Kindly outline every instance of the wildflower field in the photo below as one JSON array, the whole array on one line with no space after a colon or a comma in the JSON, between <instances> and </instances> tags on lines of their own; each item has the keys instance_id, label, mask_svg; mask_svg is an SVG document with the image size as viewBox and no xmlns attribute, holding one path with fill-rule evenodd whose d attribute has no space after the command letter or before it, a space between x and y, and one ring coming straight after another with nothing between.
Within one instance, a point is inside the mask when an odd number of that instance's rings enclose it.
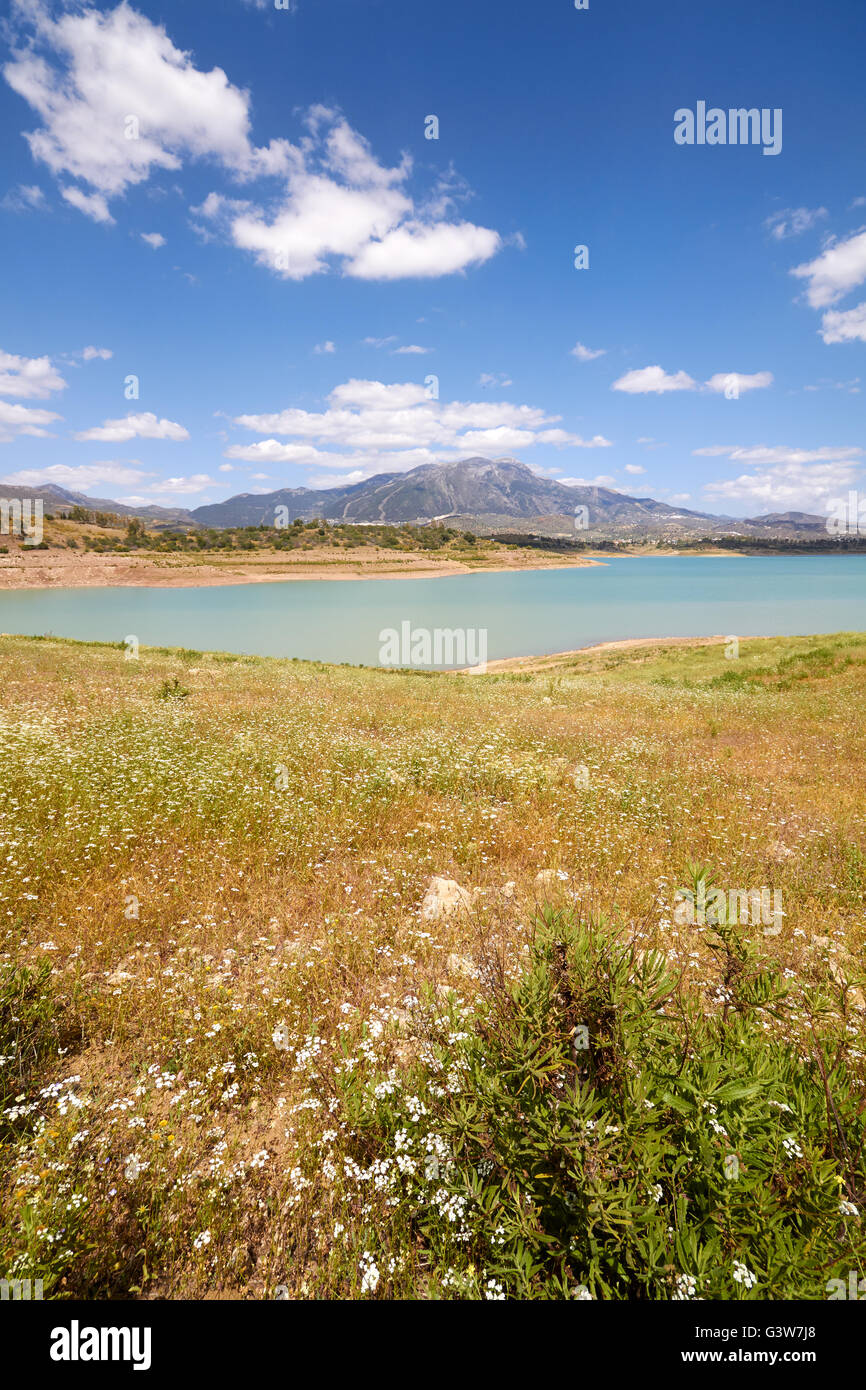
<instances>
[{"instance_id":1,"label":"wildflower field","mask_svg":"<svg viewBox=\"0 0 866 1390\"><path fill-rule=\"evenodd\" d=\"M864 978L866 974L866 634L741 641L734 661L721 644L591 652L545 669L475 676L384 671L150 648L128 661L123 647L4 636L0 641L0 837L0 1276L43 1279L46 1298L826 1299L851 1270L866 1274ZM782 905L773 921L685 911L714 887L737 900L767 888Z\"/></svg>"}]
</instances>

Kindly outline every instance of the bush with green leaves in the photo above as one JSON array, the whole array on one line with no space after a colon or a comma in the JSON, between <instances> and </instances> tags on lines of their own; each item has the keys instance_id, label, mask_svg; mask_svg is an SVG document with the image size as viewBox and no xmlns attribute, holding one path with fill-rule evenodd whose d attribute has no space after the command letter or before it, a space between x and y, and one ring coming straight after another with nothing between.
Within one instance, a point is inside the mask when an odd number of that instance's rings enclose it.
<instances>
[{"instance_id":1,"label":"bush with green leaves","mask_svg":"<svg viewBox=\"0 0 866 1390\"><path fill-rule=\"evenodd\" d=\"M714 999L683 983L660 953L642 953L605 923L580 923L573 915L546 910L537 923L528 969L517 977L489 962L479 1000L444 1010L431 995L424 1004L429 1033L407 1079L346 1073L341 1086L362 1162L375 1165L377 1154L396 1163L388 1232L365 1231L366 1263L387 1268L401 1242L419 1292L432 1297L653 1299L826 1298L828 1280L864 1270L864 1059L841 999L817 988L791 997L773 967L736 927L722 926L712 934L720 978Z\"/></svg>"}]
</instances>

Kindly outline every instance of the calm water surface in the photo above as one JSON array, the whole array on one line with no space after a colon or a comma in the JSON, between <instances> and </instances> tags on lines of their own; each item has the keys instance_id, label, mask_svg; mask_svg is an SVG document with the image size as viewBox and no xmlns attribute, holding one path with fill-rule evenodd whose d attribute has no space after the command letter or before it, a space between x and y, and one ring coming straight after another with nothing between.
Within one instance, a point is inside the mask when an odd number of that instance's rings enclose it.
<instances>
[{"instance_id":1,"label":"calm water surface","mask_svg":"<svg viewBox=\"0 0 866 1390\"><path fill-rule=\"evenodd\" d=\"M143 644L378 665L382 631L409 622L413 628L487 629L487 659L570 650L601 641L643 636L784 635L866 629L866 555L766 557L673 557L616 559L603 566L578 569L446 576L430 579L341 581L293 581L193 589L107 588L0 592L0 632L50 634L86 640L121 641L131 633Z\"/></svg>"}]
</instances>

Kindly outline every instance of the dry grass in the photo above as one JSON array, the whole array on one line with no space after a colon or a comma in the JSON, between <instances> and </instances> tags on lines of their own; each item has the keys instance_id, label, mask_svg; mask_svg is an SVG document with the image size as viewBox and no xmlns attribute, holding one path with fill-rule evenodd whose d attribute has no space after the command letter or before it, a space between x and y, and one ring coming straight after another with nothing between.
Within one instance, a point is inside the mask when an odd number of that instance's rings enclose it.
<instances>
[{"instance_id":1,"label":"dry grass","mask_svg":"<svg viewBox=\"0 0 866 1390\"><path fill-rule=\"evenodd\" d=\"M343 1169L341 1145L352 1123L315 1100L310 1081L344 1058L377 1054L400 1072L416 1055L411 1006L427 986L472 991L471 963L493 948L519 959L536 902L548 899L606 913L701 986L708 969L700 931L674 924L674 896L688 860L712 864L725 887L781 889L785 927L767 946L795 979L810 980L829 958L855 976L864 951L866 759L866 636L742 641L739 662L725 661L723 646L606 652L571 659L541 673L474 677L365 671L306 663L145 649L131 662L119 647L3 637L0 963L52 971L28 1005L33 1022L30 1052L6 1053L7 1127L2 1131L0 1271L42 1274L54 1296L261 1296L275 1288L353 1296L360 1288L354 1225L372 1217ZM471 911L422 922L419 907L431 875L452 877L473 894Z\"/></svg>"}]
</instances>

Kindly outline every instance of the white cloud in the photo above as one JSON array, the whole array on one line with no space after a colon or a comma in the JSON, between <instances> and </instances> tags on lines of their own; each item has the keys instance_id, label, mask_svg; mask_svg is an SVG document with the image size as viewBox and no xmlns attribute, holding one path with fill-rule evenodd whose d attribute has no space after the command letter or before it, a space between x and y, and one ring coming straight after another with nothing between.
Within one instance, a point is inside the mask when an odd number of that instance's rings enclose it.
<instances>
[{"instance_id":1,"label":"white cloud","mask_svg":"<svg viewBox=\"0 0 866 1390\"><path fill-rule=\"evenodd\" d=\"M79 441L124 442L136 437L151 439L165 439L177 441L188 439L190 434L182 425L164 418L159 420L151 411L138 414L131 414L121 419L105 420L102 426L76 433L73 437Z\"/></svg>"},{"instance_id":2,"label":"white cloud","mask_svg":"<svg viewBox=\"0 0 866 1390\"><path fill-rule=\"evenodd\" d=\"M329 395L326 409L317 413L293 407L276 413L238 415L233 423L243 428L270 436L248 445L231 445L225 457L260 463L286 462L351 469L384 468L397 469L487 450L499 453L540 444L584 448L609 447L609 441L599 434L588 441L559 427L559 418L536 408L504 402L447 402L431 399L425 387L412 382L387 385L381 382L353 379L334 388Z\"/></svg>"},{"instance_id":3,"label":"white cloud","mask_svg":"<svg viewBox=\"0 0 866 1390\"><path fill-rule=\"evenodd\" d=\"M724 393L730 386L735 385L737 391L741 394L751 390L768 388L773 384L774 378L773 373L767 372L760 372L751 375L747 374L730 372L731 373L715 373L705 384L706 388L715 393Z\"/></svg>"},{"instance_id":4,"label":"white cloud","mask_svg":"<svg viewBox=\"0 0 866 1390\"><path fill-rule=\"evenodd\" d=\"M161 233L140 233L141 239L155 250L160 248L166 244L166 239Z\"/></svg>"},{"instance_id":5,"label":"white cloud","mask_svg":"<svg viewBox=\"0 0 866 1390\"><path fill-rule=\"evenodd\" d=\"M24 435L36 437L53 437L45 426L63 418L57 414L46 410L30 408L17 404L0 401L0 442L8 442L17 435Z\"/></svg>"},{"instance_id":6,"label":"white cloud","mask_svg":"<svg viewBox=\"0 0 866 1390\"><path fill-rule=\"evenodd\" d=\"M709 483L703 488L706 496L715 501L744 501L763 511L801 510L820 513L828 510L831 502L855 483L861 465L856 461L838 461L812 464L790 461L731 479Z\"/></svg>"},{"instance_id":7,"label":"white cloud","mask_svg":"<svg viewBox=\"0 0 866 1390\"><path fill-rule=\"evenodd\" d=\"M794 209L786 209L775 212L765 220L764 225L775 239L780 240L802 234L828 215L827 209L823 207L812 209L802 207Z\"/></svg>"},{"instance_id":8,"label":"white cloud","mask_svg":"<svg viewBox=\"0 0 866 1390\"><path fill-rule=\"evenodd\" d=\"M823 315L821 335L825 343L830 344L853 341L866 341L866 300L864 302L846 311L830 310Z\"/></svg>"},{"instance_id":9,"label":"white cloud","mask_svg":"<svg viewBox=\"0 0 866 1390\"><path fill-rule=\"evenodd\" d=\"M485 388L495 386L501 388L509 387L513 384L512 379L503 373L482 373L479 379L479 385Z\"/></svg>"},{"instance_id":10,"label":"white cloud","mask_svg":"<svg viewBox=\"0 0 866 1390\"><path fill-rule=\"evenodd\" d=\"M694 450L692 455L707 457L726 455L734 462L760 465L785 464L800 466L818 462L846 459L864 452L859 446L836 447L826 446L811 450L798 449L787 446L756 446L747 448L731 446L711 446Z\"/></svg>"},{"instance_id":11,"label":"white cloud","mask_svg":"<svg viewBox=\"0 0 866 1390\"><path fill-rule=\"evenodd\" d=\"M0 206L10 211L17 212L24 212L42 210L48 206L43 190L37 185L21 185L8 191L0 202Z\"/></svg>"},{"instance_id":12,"label":"white cloud","mask_svg":"<svg viewBox=\"0 0 866 1390\"><path fill-rule=\"evenodd\" d=\"M216 485L215 481L206 474L196 474L186 477L172 477L153 484L146 490L156 497L168 497L194 495Z\"/></svg>"},{"instance_id":13,"label":"white cloud","mask_svg":"<svg viewBox=\"0 0 866 1390\"><path fill-rule=\"evenodd\" d=\"M563 485L570 486L593 486L609 488L615 490L617 487L616 479L609 475L599 475L594 478L572 477L565 477L559 480Z\"/></svg>"},{"instance_id":14,"label":"white cloud","mask_svg":"<svg viewBox=\"0 0 866 1390\"><path fill-rule=\"evenodd\" d=\"M834 241L816 259L793 268L790 273L794 276L807 281L806 298L812 308L823 308L836 302L852 289L866 281L866 231L862 231L841 242Z\"/></svg>"},{"instance_id":15,"label":"white cloud","mask_svg":"<svg viewBox=\"0 0 866 1390\"><path fill-rule=\"evenodd\" d=\"M299 280L327 271L335 260L346 276L385 280L453 273L489 258L502 245L497 232L468 223L453 224L435 220L429 209L422 218L408 194L401 187L411 171L411 162L405 155L398 166L387 168L375 160L366 141L333 109L313 106L305 118L310 134L299 148L286 145L285 190L268 208L211 193L194 212L240 247L251 252L259 263L285 279ZM378 347L388 340L371 340Z\"/></svg>"},{"instance_id":16,"label":"white cloud","mask_svg":"<svg viewBox=\"0 0 866 1390\"><path fill-rule=\"evenodd\" d=\"M82 356L85 361L96 359L109 360L113 357L113 351L105 348L98 348L94 346L88 346L83 349Z\"/></svg>"},{"instance_id":17,"label":"white cloud","mask_svg":"<svg viewBox=\"0 0 866 1390\"><path fill-rule=\"evenodd\" d=\"M584 362L593 360L605 354L607 350L603 349L593 350L578 342L570 351L577 359Z\"/></svg>"},{"instance_id":18,"label":"white cloud","mask_svg":"<svg viewBox=\"0 0 866 1390\"><path fill-rule=\"evenodd\" d=\"M327 340L322 343L315 345L313 349L314 354L318 355L329 354L334 354L336 350L334 342L330 340Z\"/></svg>"},{"instance_id":19,"label":"white cloud","mask_svg":"<svg viewBox=\"0 0 866 1390\"><path fill-rule=\"evenodd\" d=\"M226 473L233 472L234 470L233 465L226 463L224 463L219 465L218 471Z\"/></svg>"},{"instance_id":20,"label":"white cloud","mask_svg":"<svg viewBox=\"0 0 866 1390\"><path fill-rule=\"evenodd\" d=\"M411 221L386 233L376 240L370 240L358 250L346 269L347 274L368 280L393 280L403 278L431 278L462 271L469 266L483 264L501 248L502 240L496 231L470 223L424 225L416 221Z\"/></svg>"},{"instance_id":21,"label":"white cloud","mask_svg":"<svg viewBox=\"0 0 866 1390\"><path fill-rule=\"evenodd\" d=\"M65 389L67 384L54 367L49 357L29 358L13 355L0 350L0 395L10 395L23 399L48 397L52 392Z\"/></svg>"},{"instance_id":22,"label":"white cloud","mask_svg":"<svg viewBox=\"0 0 866 1390\"><path fill-rule=\"evenodd\" d=\"M139 468L129 467L127 462L106 461L102 463L75 466L55 464L42 468L21 470L4 478L3 483L30 486L53 484L79 491L86 491L95 485L104 483L119 484L130 484L152 475Z\"/></svg>"},{"instance_id":23,"label":"white cloud","mask_svg":"<svg viewBox=\"0 0 866 1390\"><path fill-rule=\"evenodd\" d=\"M625 472L634 475L646 474L646 470L643 466L634 464L629 464L625 465Z\"/></svg>"},{"instance_id":24,"label":"white cloud","mask_svg":"<svg viewBox=\"0 0 866 1390\"><path fill-rule=\"evenodd\" d=\"M250 142L250 94L232 84L223 69L199 70L190 54L177 48L163 28L124 3L105 13L88 7L53 18L38 0L27 0L15 10L21 31L12 59L3 70L7 81L42 119L37 129L26 134L33 155L59 177L77 181L61 189L65 199L95 221L111 223L108 201L147 179L156 170L179 170L186 158L219 162L238 179L278 178L280 189L266 204L244 203L211 192L197 212L267 267L286 279L302 279L329 269L335 259L344 274L363 279L384 280L452 274L488 260L503 244L498 232L469 223L444 221L463 184L451 170L430 201L417 207L403 186L412 168L408 155L390 169L376 159L367 143L335 110L317 105L306 114L307 132L296 145L281 137L257 148Z\"/></svg>"},{"instance_id":25,"label":"white cloud","mask_svg":"<svg viewBox=\"0 0 866 1390\"><path fill-rule=\"evenodd\" d=\"M389 336L377 338L375 337L366 337L363 341L363 345L370 346L377 348L382 348L393 342L397 342L397 335L389 335Z\"/></svg>"},{"instance_id":26,"label":"white cloud","mask_svg":"<svg viewBox=\"0 0 866 1390\"><path fill-rule=\"evenodd\" d=\"M372 475L368 471L357 469L345 474L325 475L319 475L309 483L311 487L320 489L335 486L344 486L360 482Z\"/></svg>"},{"instance_id":27,"label":"white cloud","mask_svg":"<svg viewBox=\"0 0 866 1390\"><path fill-rule=\"evenodd\" d=\"M92 8L61 12L55 20L37 0L16 8L23 30L22 41L3 71L8 84L41 116L41 126L26 135L33 157L47 165L57 176L67 175L90 185L105 200L146 179L154 169L180 169L182 155L213 157L238 171L250 171L260 159L274 158L274 151L252 151L249 140L249 94L233 86L219 67L207 73L197 70L190 56L175 47L162 28L126 4L104 13ZM87 207L66 191L63 195L87 212Z\"/></svg>"},{"instance_id":28,"label":"white cloud","mask_svg":"<svg viewBox=\"0 0 866 1390\"><path fill-rule=\"evenodd\" d=\"M697 383L684 370L673 374L666 373L661 366L656 365L628 372L612 384L612 389L631 394L642 394L649 393L662 394L667 392L697 389Z\"/></svg>"},{"instance_id":29,"label":"white cloud","mask_svg":"<svg viewBox=\"0 0 866 1390\"><path fill-rule=\"evenodd\" d=\"M105 197L100 193L87 194L75 186L61 188L62 197L73 206L98 223L113 225L115 220L110 213Z\"/></svg>"},{"instance_id":30,"label":"white cloud","mask_svg":"<svg viewBox=\"0 0 866 1390\"><path fill-rule=\"evenodd\" d=\"M393 351L392 355L426 355L434 350L427 347L412 344L399 347Z\"/></svg>"},{"instance_id":31,"label":"white cloud","mask_svg":"<svg viewBox=\"0 0 866 1390\"><path fill-rule=\"evenodd\" d=\"M772 385L773 373L761 372L753 374L733 373L716 373L700 388L695 380L683 370L673 374L667 373L658 365L630 371L614 382L611 389L631 394L661 394L678 391L707 390L714 393L722 393L735 381L739 392L765 388Z\"/></svg>"}]
</instances>

